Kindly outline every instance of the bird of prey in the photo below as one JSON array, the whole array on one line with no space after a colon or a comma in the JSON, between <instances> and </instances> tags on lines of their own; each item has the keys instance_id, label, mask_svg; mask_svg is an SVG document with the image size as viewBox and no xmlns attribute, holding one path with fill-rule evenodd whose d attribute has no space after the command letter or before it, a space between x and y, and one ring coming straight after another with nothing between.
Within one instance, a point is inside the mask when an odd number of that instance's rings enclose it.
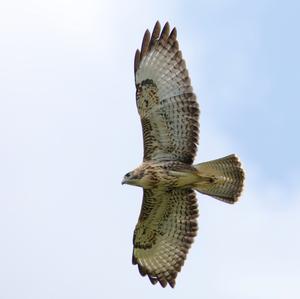
<instances>
[{"instance_id":1,"label":"bird of prey","mask_svg":"<svg viewBox=\"0 0 300 299\"><path fill-rule=\"evenodd\" d=\"M190 247L196 235L198 210L195 190L202 193L231 204L237 201L243 188L244 174L240 161L234 154L215 160L193 165L197 149L199 129L199 107L192 89L190 78L178 44L176 27L170 33L170 27L167 22L161 31L161 24L157 21L151 34L146 29L140 50L135 52L134 68L136 91L136 102L142 125L144 152L142 164L134 170L124 176L122 183L142 187L143 191L143 200L140 214L134 233L132 262L137 265L142 276L147 275L153 284L159 282L163 288L168 284L174 288L177 275L183 265Z\"/></svg>"}]
</instances>

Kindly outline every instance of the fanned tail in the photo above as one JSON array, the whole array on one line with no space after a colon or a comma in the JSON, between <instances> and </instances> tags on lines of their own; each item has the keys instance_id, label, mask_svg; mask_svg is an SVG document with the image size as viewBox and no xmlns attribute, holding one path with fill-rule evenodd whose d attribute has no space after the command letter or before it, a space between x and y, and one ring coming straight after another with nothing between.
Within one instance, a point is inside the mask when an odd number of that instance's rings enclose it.
<instances>
[{"instance_id":1,"label":"fanned tail","mask_svg":"<svg viewBox=\"0 0 300 299\"><path fill-rule=\"evenodd\" d=\"M208 195L225 202L233 204L237 201L242 191L245 175L240 162L236 155L233 154L228 156L218 159L198 164L193 166L198 170L198 174L202 179L193 186L199 192Z\"/></svg>"}]
</instances>

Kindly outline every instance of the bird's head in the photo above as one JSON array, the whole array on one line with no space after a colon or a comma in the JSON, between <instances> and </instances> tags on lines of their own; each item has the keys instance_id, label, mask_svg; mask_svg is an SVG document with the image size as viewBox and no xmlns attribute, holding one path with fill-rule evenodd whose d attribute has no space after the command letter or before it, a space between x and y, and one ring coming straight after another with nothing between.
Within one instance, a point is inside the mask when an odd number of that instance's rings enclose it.
<instances>
[{"instance_id":1,"label":"bird's head","mask_svg":"<svg viewBox=\"0 0 300 299\"><path fill-rule=\"evenodd\" d=\"M141 175L135 170L130 172L126 173L122 181L122 185L125 184L132 185L136 185L136 186L140 185L138 183L141 177Z\"/></svg>"},{"instance_id":2,"label":"bird's head","mask_svg":"<svg viewBox=\"0 0 300 299\"><path fill-rule=\"evenodd\" d=\"M148 168L143 165L130 172L126 173L122 181L122 185L125 184L132 185L145 188L149 188L153 187L153 173Z\"/></svg>"}]
</instances>

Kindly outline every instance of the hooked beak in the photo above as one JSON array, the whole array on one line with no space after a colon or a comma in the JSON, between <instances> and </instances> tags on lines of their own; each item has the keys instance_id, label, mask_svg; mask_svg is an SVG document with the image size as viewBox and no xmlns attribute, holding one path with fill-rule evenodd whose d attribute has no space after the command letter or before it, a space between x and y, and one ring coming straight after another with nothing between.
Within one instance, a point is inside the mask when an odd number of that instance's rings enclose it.
<instances>
[{"instance_id":1,"label":"hooked beak","mask_svg":"<svg viewBox=\"0 0 300 299\"><path fill-rule=\"evenodd\" d=\"M121 183L123 185L127 183L127 181L124 177Z\"/></svg>"}]
</instances>

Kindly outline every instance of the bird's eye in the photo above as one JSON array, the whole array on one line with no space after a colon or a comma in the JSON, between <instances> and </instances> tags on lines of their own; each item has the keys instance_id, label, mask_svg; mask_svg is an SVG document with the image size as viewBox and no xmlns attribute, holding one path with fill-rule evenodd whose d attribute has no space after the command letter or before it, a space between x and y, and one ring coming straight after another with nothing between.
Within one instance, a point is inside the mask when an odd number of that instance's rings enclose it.
<instances>
[{"instance_id":1,"label":"bird's eye","mask_svg":"<svg viewBox=\"0 0 300 299\"><path fill-rule=\"evenodd\" d=\"M129 177L130 176L130 172L126 174L125 173L125 177Z\"/></svg>"}]
</instances>

